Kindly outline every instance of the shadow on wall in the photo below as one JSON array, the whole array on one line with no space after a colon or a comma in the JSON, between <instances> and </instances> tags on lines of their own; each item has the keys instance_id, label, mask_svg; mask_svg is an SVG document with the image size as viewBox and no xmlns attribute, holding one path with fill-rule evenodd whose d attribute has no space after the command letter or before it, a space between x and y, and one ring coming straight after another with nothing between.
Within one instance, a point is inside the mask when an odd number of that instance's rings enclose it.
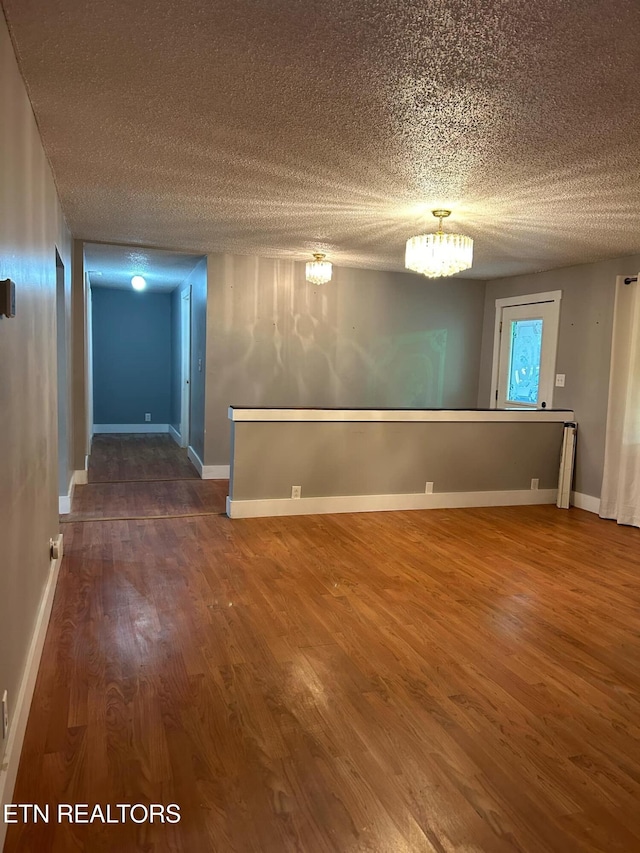
<instances>
[{"instance_id":1,"label":"shadow on wall","mask_svg":"<svg viewBox=\"0 0 640 853\"><path fill-rule=\"evenodd\" d=\"M209 339L211 356L215 365L216 385L221 398L245 405L301 406L331 406L336 396L339 379L336 367L337 336L335 292L321 290L301 280L292 262L259 260L254 258L225 258L225 287L215 289L216 308L213 315L214 333Z\"/></svg>"},{"instance_id":2,"label":"shadow on wall","mask_svg":"<svg viewBox=\"0 0 640 853\"><path fill-rule=\"evenodd\" d=\"M447 330L443 328L381 335L390 313L382 303L393 296L373 287L367 311L362 309L362 300L367 300L367 292L348 287L348 270L340 270L340 280L319 288L304 281L304 265L286 261L226 256L223 284L210 282L210 329L208 362L215 377L216 395L225 405L308 406L438 407L443 403ZM428 314L421 322L429 326Z\"/></svg>"},{"instance_id":3,"label":"shadow on wall","mask_svg":"<svg viewBox=\"0 0 640 853\"><path fill-rule=\"evenodd\" d=\"M443 402L447 329L441 329L401 335L383 339L374 349L375 366L371 374L369 396L379 407L398 408L404 407L417 408L440 408Z\"/></svg>"}]
</instances>

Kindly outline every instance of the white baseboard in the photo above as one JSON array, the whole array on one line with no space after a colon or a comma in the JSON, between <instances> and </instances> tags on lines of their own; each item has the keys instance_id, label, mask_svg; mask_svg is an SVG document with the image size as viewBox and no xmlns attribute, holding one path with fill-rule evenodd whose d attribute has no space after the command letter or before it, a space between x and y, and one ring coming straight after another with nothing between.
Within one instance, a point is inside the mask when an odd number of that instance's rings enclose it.
<instances>
[{"instance_id":1,"label":"white baseboard","mask_svg":"<svg viewBox=\"0 0 640 853\"><path fill-rule=\"evenodd\" d=\"M583 509L596 514L599 514L600 510L600 499L586 494L576 492L572 492L571 497L571 501L572 505L578 508Z\"/></svg>"},{"instance_id":2,"label":"white baseboard","mask_svg":"<svg viewBox=\"0 0 640 853\"><path fill-rule=\"evenodd\" d=\"M557 489L519 490L462 492L425 494L419 493L403 494L314 497L295 499L232 500L227 497L227 515L232 518L337 513L446 508L481 507L520 505L551 504L556 503Z\"/></svg>"},{"instance_id":3,"label":"white baseboard","mask_svg":"<svg viewBox=\"0 0 640 853\"><path fill-rule=\"evenodd\" d=\"M72 474L67 495L59 496L59 514L61 515L70 513L75 486L77 481L76 478L76 473L75 470Z\"/></svg>"},{"instance_id":4,"label":"white baseboard","mask_svg":"<svg viewBox=\"0 0 640 853\"><path fill-rule=\"evenodd\" d=\"M171 437L178 445L178 446L182 446L182 439L180 434L170 423L168 426L168 432Z\"/></svg>"},{"instance_id":5,"label":"white baseboard","mask_svg":"<svg viewBox=\"0 0 640 853\"><path fill-rule=\"evenodd\" d=\"M196 468L199 474L202 479L229 479L230 475L230 465L205 466L194 449L189 445L187 452L190 460Z\"/></svg>"},{"instance_id":6,"label":"white baseboard","mask_svg":"<svg viewBox=\"0 0 640 853\"><path fill-rule=\"evenodd\" d=\"M41 600L24 670L16 700L12 705L13 710L11 715L6 750L0 766L0 813L4 814L4 806L12 801L21 753L38 671L50 616L62 557L62 534L58 535L60 557L51 561L49 573ZM0 819L0 850L3 848L7 825Z\"/></svg>"},{"instance_id":7,"label":"white baseboard","mask_svg":"<svg viewBox=\"0 0 640 853\"><path fill-rule=\"evenodd\" d=\"M169 425L157 423L139 423L137 424L94 424L94 434L130 434L169 433Z\"/></svg>"},{"instance_id":8,"label":"white baseboard","mask_svg":"<svg viewBox=\"0 0 640 853\"><path fill-rule=\"evenodd\" d=\"M198 473L202 478L203 464L198 455L192 446L188 446L187 451L188 457L198 472Z\"/></svg>"},{"instance_id":9,"label":"white baseboard","mask_svg":"<svg viewBox=\"0 0 640 853\"><path fill-rule=\"evenodd\" d=\"M230 475L230 465L218 465L216 466L203 466L201 475L203 479L223 479L221 480L229 479Z\"/></svg>"}]
</instances>

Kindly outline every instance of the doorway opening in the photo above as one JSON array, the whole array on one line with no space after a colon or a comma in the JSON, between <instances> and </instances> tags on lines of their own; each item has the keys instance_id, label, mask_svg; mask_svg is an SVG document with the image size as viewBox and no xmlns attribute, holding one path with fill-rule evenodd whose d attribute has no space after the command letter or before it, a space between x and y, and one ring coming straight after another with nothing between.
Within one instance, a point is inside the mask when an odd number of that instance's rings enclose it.
<instances>
[{"instance_id":1,"label":"doorway opening","mask_svg":"<svg viewBox=\"0 0 640 853\"><path fill-rule=\"evenodd\" d=\"M189 479L200 476L187 453L194 430L198 434L198 423L191 410L201 388L192 389L191 374L192 328L198 328L191 318L196 303L203 314L206 307L206 264L201 256L187 255L156 249L141 250L119 245L84 243L84 255L88 286L87 301L91 308L87 333L92 384L91 418L93 435L88 470L88 484L112 482Z\"/></svg>"}]
</instances>

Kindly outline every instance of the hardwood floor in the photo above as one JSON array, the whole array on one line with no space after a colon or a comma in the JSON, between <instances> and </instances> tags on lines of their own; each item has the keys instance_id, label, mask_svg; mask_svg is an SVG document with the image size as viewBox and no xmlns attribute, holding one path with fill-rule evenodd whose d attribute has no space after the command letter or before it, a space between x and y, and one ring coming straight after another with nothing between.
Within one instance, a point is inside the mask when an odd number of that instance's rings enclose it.
<instances>
[{"instance_id":1,"label":"hardwood floor","mask_svg":"<svg viewBox=\"0 0 640 853\"><path fill-rule=\"evenodd\" d=\"M186 449L180 448L168 434L96 434L93 438L88 474L89 483L172 479L199 479L198 473L188 458Z\"/></svg>"},{"instance_id":2,"label":"hardwood floor","mask_svg":"<svg viewBox=\"0 0 640 853\"><path fill-rule=\"evenodd\" d=\"M19 825L10 827L5 851L153 851L279 853L463 851L542 853L640 851L640 529L622 528L582 511L543 506L240 520L220 516L65 524L65 553L13 801L32 803L178 803L180 824Z\"/></svg>"},{"instance_id":3,"label":"hardwood floor","mask_svg":"<svg viewBox=\"0 0 640 853\"><path fill-rule=\"evenodd\" d=\"M171 480L106 483L93 483L77 488L74 494L72 512L61 517L61 523L65 525L71 522L110 519L126 519L156 517L182 517L190 515L215 514L224 513L229 484L228 480L198 480Z\"/></svg>"}]
</instances>

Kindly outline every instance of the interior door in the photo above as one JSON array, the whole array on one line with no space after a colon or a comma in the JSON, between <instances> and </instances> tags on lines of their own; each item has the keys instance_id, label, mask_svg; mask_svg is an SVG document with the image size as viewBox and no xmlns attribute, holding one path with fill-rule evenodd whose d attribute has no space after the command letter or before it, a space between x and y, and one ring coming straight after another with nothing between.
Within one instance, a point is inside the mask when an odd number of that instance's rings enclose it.
<instances>
[{"instance_id":1,"label":"interior door","mask_svg":"<svg viewBox=\"0 0 640 853\"><path fill-rule=\"evenodd\" d=\"M500 333L497 394L496 399L497 408L552 408L558 331L559 305L553 302L507 306L502 309Z\"/></svg>"}]
</instances>

